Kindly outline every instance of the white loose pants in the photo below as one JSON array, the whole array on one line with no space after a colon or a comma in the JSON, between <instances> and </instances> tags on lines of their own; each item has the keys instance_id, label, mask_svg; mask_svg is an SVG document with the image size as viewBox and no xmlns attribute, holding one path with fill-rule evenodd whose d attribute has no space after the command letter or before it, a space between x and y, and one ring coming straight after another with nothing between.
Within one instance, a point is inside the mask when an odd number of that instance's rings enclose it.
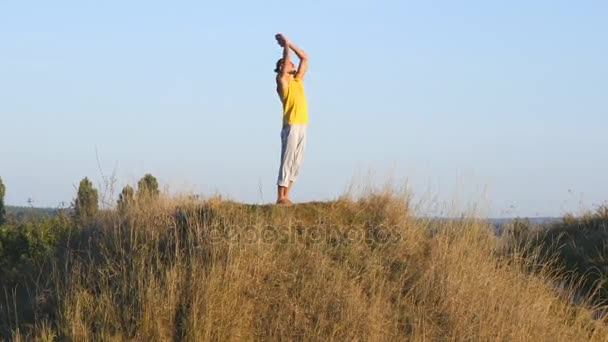
<instances>
[{"instance_id":1,"label":"white loose pants","mask_svg":"<svg viewBox=\"0 0 608 342\"><path fill-rule=\"evenodd\" d=\"M277 184L279 186L288 187L290 182L294 182L299 174L304 152L306 140L306 131L307 125L303 124L298 124L294 125L285 125L281 132L281 140L282 144L281 155L281 159Z\"/></svg>"}]
</instances>

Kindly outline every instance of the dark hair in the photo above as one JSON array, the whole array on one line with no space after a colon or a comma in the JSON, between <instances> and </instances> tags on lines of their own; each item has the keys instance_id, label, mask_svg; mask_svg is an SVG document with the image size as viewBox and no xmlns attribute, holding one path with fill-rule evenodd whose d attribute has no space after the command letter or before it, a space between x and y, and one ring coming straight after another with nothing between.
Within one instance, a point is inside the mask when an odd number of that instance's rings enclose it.
<instances>
[{"instance_id":1,"label":"dark hair","mask_svg":"<svg viewBox=\"0 0 608 342\"><path fill-rule=\"evenodd\" d=\"M281 58L276 62L276 66L274 72L278 73L279 72L281 71L281 68L283 64L283 58Z\"/></svg>"}]
</instances>

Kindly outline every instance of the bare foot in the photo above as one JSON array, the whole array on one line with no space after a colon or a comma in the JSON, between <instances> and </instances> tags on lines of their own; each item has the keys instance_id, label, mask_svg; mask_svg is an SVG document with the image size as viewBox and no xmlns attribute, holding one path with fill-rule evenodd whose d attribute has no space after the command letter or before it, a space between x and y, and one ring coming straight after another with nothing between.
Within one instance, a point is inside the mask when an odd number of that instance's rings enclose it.
<instances>
[{"instance_id":1,"label":"bare foot","mask_svg":"<svg viewBox=\"0 0 608 342\"><path fill-rule=\"evenodd\" d=\"M287 198L282 198L277 200L276 204L281 205L289 205L294 204Z\"/></svg>"}]
</instances>

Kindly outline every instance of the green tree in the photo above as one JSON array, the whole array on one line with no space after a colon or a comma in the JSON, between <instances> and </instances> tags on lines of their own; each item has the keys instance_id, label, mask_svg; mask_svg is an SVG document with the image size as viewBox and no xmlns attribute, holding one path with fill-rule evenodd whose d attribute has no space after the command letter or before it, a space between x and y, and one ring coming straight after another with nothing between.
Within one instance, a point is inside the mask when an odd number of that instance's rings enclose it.
<instances>
[{"instance_id":1,"label":"green tree","mask_svg":"<svg viewBox=\"0 0 608 342\"><path fill-rule=\"evenodd\" d=\"M156 178L150 174L146 174L138 183L137 198L142 200L149 199L154 199L158 198L159 194L158 183Z\"/></svg>"},{"instance_id":2,"label":"green tree","mask_svg":"<svg viewBox=\"0 0 608 342\"><path fill-rule=\"evenodd\" d=\"M130 185L126 185L122 190L120 194L119 193L119 198L117 202L119 212L125 212L127 208L133 204L134 200L134 190Z\"/></svg>"},{"instance_id":3,"label":"green tree","mask_svg":"<svg viewBox=\"0 0 608 342\"><path fill-rule=\"evenodd\" d=\"M85 177L80 183L79 185L77 197L74 203L74 214L76 219L81 223L86 222L97 214L98 210L98 192L93 186L89 179Z\"/></svg>"},{"instance_id":4,"label":"green tree","mask_svg":"<svg viewBox=\"0 0 608 342\"><path fill-rule=\"evenodd\" d=\"M1 176L0 179L0 226L6 223L6 211L4 201L5 191L5 187L2 181Z\"/></svg>"}]
</instances>

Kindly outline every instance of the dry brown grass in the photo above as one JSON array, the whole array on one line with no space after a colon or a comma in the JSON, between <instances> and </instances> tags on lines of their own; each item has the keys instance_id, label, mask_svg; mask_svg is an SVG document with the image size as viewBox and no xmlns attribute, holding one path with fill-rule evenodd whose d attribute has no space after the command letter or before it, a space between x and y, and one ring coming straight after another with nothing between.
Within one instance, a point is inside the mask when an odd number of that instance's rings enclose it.
<instances>
[{"instance_id":1,"label":"dry brown grass","mask_svg":"<svg viewBox=\"0 0 608 342\"><path fill-rule=\"evenodd\" d=\"M204 201L165 198L130 208L125 214L105 212L67 260L57 265L54 277L59 301L57 322L39 322L29 333L28 337L51 340L55 335L76 341L261 340L359 340L382 341L394 340L497 341L605 341L608 333L605 323L592 319L588 310L568 304L549 284L559 281L551 274L529 274L523 271L528 261L497 256L501 244L484 225L474 220L442 221L416 220L409 214L407 199L389 194L377 194L357 200L343 199L334 202L302 204L290 207L243 205L215 199ZM15 340L27 334L15 332Z\"/></svg>"}]
</instances>

